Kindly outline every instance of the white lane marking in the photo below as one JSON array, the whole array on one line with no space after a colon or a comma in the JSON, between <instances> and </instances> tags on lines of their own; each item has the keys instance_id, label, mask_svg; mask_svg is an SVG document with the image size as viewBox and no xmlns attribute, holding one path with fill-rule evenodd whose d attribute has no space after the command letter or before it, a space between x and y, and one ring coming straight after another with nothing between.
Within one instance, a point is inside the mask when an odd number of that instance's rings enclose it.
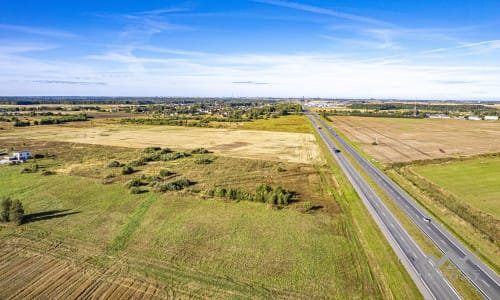
<instances>
[{"instance_id":1,"label":"white lane marking","mask_svg":"<svg viewBox=\"0 0 500 300\"><path fill-rule=\"evenodd\" d=\"M489 288L490 288L490 285L487 283L486 282L484 279L481 279L482 282Z\"/></svg>"}]
</instances>

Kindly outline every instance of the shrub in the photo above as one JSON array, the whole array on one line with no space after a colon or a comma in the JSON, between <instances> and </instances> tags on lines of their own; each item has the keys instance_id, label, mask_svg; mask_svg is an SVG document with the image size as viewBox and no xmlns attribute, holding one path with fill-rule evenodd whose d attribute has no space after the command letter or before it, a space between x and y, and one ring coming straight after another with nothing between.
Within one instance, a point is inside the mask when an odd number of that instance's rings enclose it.
<instances>
[{"instance_id":1,"label":"shrub","mask_svg":"<svg viewBox=\"0 0 500 300\"><path fill-rule=\"evenodd\" d=\"M303 204L304 209L307 211L309 211L313 209L313 203L312 205L311 201L305 201Z\"/></svg>"},{"instance_id":2,"label":"shrub","mask_svg":"<svg viewBox=\"0 0 500 300\"><path fill-rule=\"evenodd\" d=\"M162 177L166 177L174 175L175 173L169 170L163 169L165 170L161 170L159 173L160 176Z\"/></svg>"},{"instance_id":3,"label":"shrub","mask_svg":"<svg viewBox=\"0 0 500 300\"><path fill-rule=\"evenodd\" d=\"M161 154L166 154L174 152L169 148L165 148L161 150L160 153Z\"/></svg>"},{"instance_id":4,"label":"shrub","mask_svg":"<svg viewBox=\"0 0 500 300\"><path fill-rule=\"evenodd\" d=\"M280 166L277 168L278 173L279 172L286 172L287 170Z\"/></svg>"},{"instance_id":5,"label":"shrub","mask_svg":"<svg viewBox=\"0 0 500 300\"><path fill-rule=\"evenodd\" d=\"M152 146L154 147L148 147L144 149L144 153L153 153L157 151L160 151L161 149L161 147L156 147Z\"/></svg>"},{"instance_id":6,"label":"shrub","mask_svg":"<svg viewBox=\"0 0 500 300\"><path fill-rule=\"evenodd\" d=\"M27 168L22 168L20 171L21 174L27 174L32 172L31 169Z\"/></svg>"},{"instance_id":7,"label":"shrub","mask_svg":"<svg viewBox=\"0 0 500 300\"><path fill-rule=\"evenodd\" d=\"M45 170L41 172L41 175L46 176L53 175L57 174L53 171L49 170Z\"/></svg>"},{"instance_id":8,"label":"shrub","mask_svg":"<svg viewBox=\"0 0 500 300\"><path fill-rule=\"evenodd\" d=\"M129 193L132 194L140 194L142 192L140 188L139 187L135 187L135 186L131 188L130 187Z\"/></svg>"},{"instance_id":9,"label":"shrub","mask_svg":"<svg viewBox=\"0 0 500 300\"><path fill-rule=\"evenodd\" d=\"M131 188L130 188L129 192L131 193L129 194L140 194L142 192L140 188L139 187L135 187L135 186Z\"/></svg>"},{"instance_id":10,"label":"shrub","mask_svg":"<svg viewBox=\"0 0 500 300\"><path fill-rule=\"evenodd\" d=\"M193 184L194 183L186 179L180 179L175 181L167 183L158 183L153 186L157 189L156 190L161 192L181 190Z\"/></svg>"},{"instance_id":11,"label":"shrub","mask_svg":"<svg viewBox=\"0 0 500 300\"><path fill-rule=\"evenodd\" d=\"M184 152L176 152L174 153L170 153L161 155L159 160L165 161L169 161L176 160L182 158L191 156L191 154Z\"/></svg>"},{"instance_id":12,"label":"shrub","mask_svg":"<svg viewBox=\"0 0 500 300\"><path fill-rule=\"evenodd\" d=\"M213 162L213 161L207 158L201 158L197 159L193 162L196 164L209 164Z\"/></svg>"},{"instance_id":13,"label":"shrub","mask_svg":"<svg viewBox=\"0 0 500 300\"><path fill-rule=\"evenodd\" d=\"M37 172L39 167L38 164L34 163L31 165L31 171L33 172Z\"/></svg>"},{"instance_id":14,"label":"shrub","mask_svg":"<svg viewBox=\"0 0 500 300\"><path fill-rule=\"evenodd\" d=\"M126 166L121 170L121 174L124 175L126 175L134 173L136 171L130 166Z\"/></svg>"},{"instance_id":15,"label":"shrub","mask_svg":"<svg viewBox=\"0 0 500 300\"><path fill-rule=\"evenodd\" d=\"M142 181L140 179L136 178L134 179L132 179L128 181L125 185L127 188L138 187L143 185Z\"/></svg>"},{"instance_id":16,"label":"shrub","mask_svg":"<svg viewBox=\"0 0 500 300\"><path fill-rule=\"evenodd\" d=\"M13 200L12 203L11 208L10 206L9 217L10 221L15 223L18 225L22 224L24 216L24 209L22 203L18 200Z\"/></svg>"},{"instance_id":17,"label":"shrub","mask_svg":"<svg viewBox=\"0 0 500 300\"><path fill-rule=\"evenodd\" d=\"M205 192L210 197L215 197L224 198L232 200L239 200L254 201L266 203L273 205L287 205L292 197L292 193L280 187L274 188L266 184L261 184L257 186L255 194L252 194L244 190L231 188L227 189L222 187L216 187Z\"/></svg>"},{"instance_id":18,"label":"shrub","mask_svg":"<svg viewBox=\"0 0 500 300\"><path fill-rule=\"evenodd\" d=\"M191 153L194 154L205 154L210 153L207 149L203 148L199 148L192 150Z\"/></svg>"},{"instance_id":19,"label":"shrub","mask_svg":"<svg viewBox=\"0 0 500 300\"><path fill-rule=\"evenodd\" d=\"M139 158L141 159L130 161L131 162L127 163L127 166L134 167L136 167L146 165L146 159L144 158Z\"/></svg>"},{"instance_id":20,"label":"shrub","mask_svg":"<svg viewBox=\"0 0 500 300\"><path fill-rule=\"evenodd\" d=\"M114 168L122 166L120 162L116 161L110 161L112 162L108 163L108 167L110 168Z\"/></svg>"},{"instance_id":21,"label":"shrub","mask_svg":"<svg viewBox=\"0 0 500 300\"><path fill-rule=\"evenodd\" d=\"M10 198L4 198L1 203L0 220L0 221L4 222L8 222L9 220L9 215L12 202Z\"/></svg>"}]
</instances>

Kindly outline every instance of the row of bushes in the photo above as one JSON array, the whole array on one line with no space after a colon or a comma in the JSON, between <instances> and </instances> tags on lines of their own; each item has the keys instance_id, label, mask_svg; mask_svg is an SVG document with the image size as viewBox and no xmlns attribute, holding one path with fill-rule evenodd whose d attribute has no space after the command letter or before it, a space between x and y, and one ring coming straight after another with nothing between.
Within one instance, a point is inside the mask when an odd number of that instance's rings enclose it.
<instances>
[{"instance_id":1,"label":"row of bushes","mask_svg":"<svg viewBox=\"0 0 500 300\"><path fill-rule=\"evenodd\" d=\"M244 190L240 189L217 187L211 189L206 192L207 196L214 197L224 198L232 200L239 200L252 201L266 203L274 205L288 205L293 196L293 193L287 190L280 187L273 188L269 185L265 184L261 184L256 187L255 193L250 193Z\"/></svg>"},{"instance_id":2,"label":"row of bushes","mask_svg":"<svg viewBox=\"0 0 500 300\"><path fill-rule=\"evenodd\" d=\"M178 191L186 188L194 184L194 183L187 179L179 179L177 180L172 182L164 183L159 182L155 184L153 186L156 191L161 192L174 191Z\"/></svg>"}]
</instances>

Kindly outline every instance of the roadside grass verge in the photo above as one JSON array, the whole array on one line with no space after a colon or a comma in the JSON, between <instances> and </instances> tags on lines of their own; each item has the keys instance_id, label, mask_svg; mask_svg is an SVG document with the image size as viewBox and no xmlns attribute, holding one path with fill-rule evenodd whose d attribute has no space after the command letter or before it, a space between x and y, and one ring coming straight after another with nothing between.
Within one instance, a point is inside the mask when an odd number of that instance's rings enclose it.
<instances>
[{"instance_id":1,"label":"roadside grass verge","mask_svg":"<svg viewBox=\"0 0 500 300\"><path fill-rule=\"evenodd\" d=\"M343 210L350 215L351 224L355 229L357 236L367 258L373 276L375 277L384 298L389 299L416 299L423 298L421 294L404 267L401 263L368 211L347 178L331 155L328 155L329 151L318 134L314 132L315 135L325 156L327 157L328 165L335 178L333 185L328 185L328 188L337 202L341 203Z\"/></svg>"}]
</instances>

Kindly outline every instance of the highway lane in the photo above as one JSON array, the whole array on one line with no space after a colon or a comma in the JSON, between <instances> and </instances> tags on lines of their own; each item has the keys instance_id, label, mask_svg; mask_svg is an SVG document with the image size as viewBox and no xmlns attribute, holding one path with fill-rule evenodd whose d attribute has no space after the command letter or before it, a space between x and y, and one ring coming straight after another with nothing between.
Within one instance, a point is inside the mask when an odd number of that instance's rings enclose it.
<instances>
[{"instance_id":1,"label":"highway lane","mask_svg":"<svg viewBox=\"0 0 500 300\"><path fill-rule=\"evenodd\" d=\"M410 218L429 238L444 254L443 258L437 258L436 260L440 259L439 264L449 259L480 292L486 299L500 299L500 280L498 275L478 258L444 228L435 222L415 203L414 199L410 196L388 177L339 136L320 118L316 117L319 123L327 131L329 131L337 143L341 144L348 153L383 190Z\"/></svg>"},{"instance_id":2,"label":"highway lane","mask_svg":"<svg viewBox=\"0 0 500 300\"><path fill-rule=\"evenodd\" d=\"M380 228L390 243L392 247L426 299L461 299L457 293L452 287L441 272L430 263L428 259L411 237L378 196L352 165L348 159L340 152L333 142L323 130L317 130L333 156L341 167ZM317 129L319 121L310 115L308 117Z\"/></svg>"}]
</instances>

